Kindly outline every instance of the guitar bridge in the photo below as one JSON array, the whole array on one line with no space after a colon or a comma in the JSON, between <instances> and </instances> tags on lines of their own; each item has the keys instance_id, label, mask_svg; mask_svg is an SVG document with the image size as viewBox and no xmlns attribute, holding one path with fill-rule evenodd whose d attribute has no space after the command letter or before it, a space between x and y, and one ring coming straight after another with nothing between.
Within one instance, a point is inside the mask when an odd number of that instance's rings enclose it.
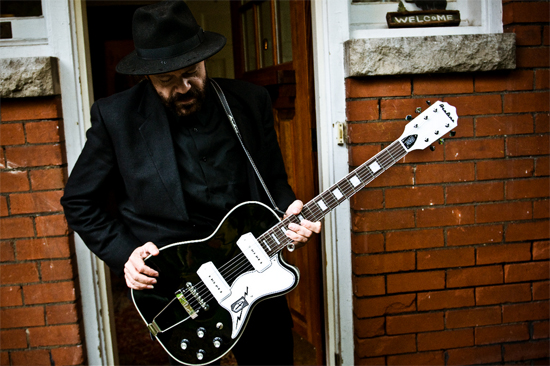
<instances>
[{"instance_id":1,"label":"guitar bridge","mask_svg":"<svg viewBox=\"0 0 550 366\"><path fill-rule=\"evenodd\" d=\"M198 315L193 308L189 303L183 294L181 290L177 290L175 294L177 298L186 311L190 316L194 320Z\"/></svg>"},{"instance_id":2,"label":"guitar bridge","mask_svg":"<svg viewBox=\"0 0 550 366\"><path fill-rule=\"evenodd\" d=\"M191 282L187 282L187 284L186 285L189 291L197 301L200 305L205 311L209 309L209 306L200 296L193 285L192 286Z\"/></svg>"}]
</instances>

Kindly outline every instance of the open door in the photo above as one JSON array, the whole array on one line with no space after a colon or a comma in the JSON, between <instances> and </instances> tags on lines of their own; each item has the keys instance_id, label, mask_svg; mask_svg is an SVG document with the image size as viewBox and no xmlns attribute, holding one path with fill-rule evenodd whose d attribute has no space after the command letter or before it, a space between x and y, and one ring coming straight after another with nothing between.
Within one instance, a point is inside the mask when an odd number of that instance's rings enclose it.
<instances>
[{"instance_id":1,"label":"open door","mask_svg":"<svg viewBox=\"0 0 550 366\"><path fill-rule=\"evenodd\" d=\"M275 126L290 183L298 198L305 202L309 201L318 193L315 130L315 116L312 56L311 14L310 1L297 0L266 0L262 1L231 1L231 10L235 72L236 77L264 86L269 90L273 103ZM294 322L294 330L312 345L315 353L316 364L324 364L322 310L321 247L320 240L317 235L304 247L293 252L285 254L285 259L300 269L301 276L299 286L287 295Z\"/></svg>"}]
</instances>

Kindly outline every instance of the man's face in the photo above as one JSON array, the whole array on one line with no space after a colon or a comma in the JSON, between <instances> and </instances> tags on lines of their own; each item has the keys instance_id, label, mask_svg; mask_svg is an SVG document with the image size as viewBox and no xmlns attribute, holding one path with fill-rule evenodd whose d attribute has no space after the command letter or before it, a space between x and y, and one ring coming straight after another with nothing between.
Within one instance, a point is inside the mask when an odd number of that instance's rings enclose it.
<instances>
[{"instance_id":1,"label":"man's face","mask_svg":"<svg viewBox=\"0 0 550 366\"><path fill-rule=\"evenodd\" d=\"M149 78L165 106L169 108L178 115L183 117L188 116L200 110L205 97L207 75L204 60L198 63L182 69L167 73L162 74L150 75Z\"/></svg>"}]
</instances>

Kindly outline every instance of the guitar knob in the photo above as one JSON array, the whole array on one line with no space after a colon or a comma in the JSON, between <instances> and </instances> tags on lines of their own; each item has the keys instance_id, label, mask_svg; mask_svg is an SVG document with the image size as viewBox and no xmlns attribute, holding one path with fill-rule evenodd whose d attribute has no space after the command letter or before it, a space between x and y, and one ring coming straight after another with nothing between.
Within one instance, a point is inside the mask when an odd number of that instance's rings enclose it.
<instances>
[{"instance_id":1,"label":"guitar knob","mask_svg":"<svg viewBox=\"0 0 550 366\"><path fill-rule=\"evenodd\" d=\"M183 339L180 344L180 346L182 350L186 350L187 349L189 345L189 341L187 339Z\"/></svg>"},{"instance_id":2,"label":"guitar knob","mask_svg":"<svg viewBox=\"0 0 550 366\"><path fill-rule=\"evenodd\" d=\"M215 339L214 337L213 344L215 348L220 348L220 347L222 343L222 339L218 337L216 337Z\"/></svg>"},{"instance_id":3,"label":"guitar knob","mask_svg":"<svg viewBox=\"0 0 550 366\"><path fill-rule=\"evenodd\" d=\"M199 359L199 361L203 359L205 355L205 351L201 349L196 353L198 354L196 354L198 361Z\"/></svg>"},{"instance_id":4,"label":"guitar knob","mask_svg":"<svg viewBox=\"0 0 550 366\"><path fill-rule=\"evenodd\" d=\"M205 329L201 327L197 329L197 335L199 338L203 338L205 335Z\"/></svg>"},{"instance_id":5,"label":"guitar knob","mask_svg":"<svg viewBox=\"0 0 550 366\"><path fill-rule=\"evenodd\" d=\"M216 328L220 330L224 329L223 328L223 323L219 322L216 324Z\"/></svg>"}]
</instances>

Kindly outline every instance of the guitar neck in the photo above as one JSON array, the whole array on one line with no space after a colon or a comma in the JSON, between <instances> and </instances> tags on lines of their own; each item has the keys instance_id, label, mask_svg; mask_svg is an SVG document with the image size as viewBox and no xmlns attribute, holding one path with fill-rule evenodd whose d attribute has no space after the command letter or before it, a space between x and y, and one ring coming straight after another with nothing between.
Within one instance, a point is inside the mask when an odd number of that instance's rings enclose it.
<instances>
[{"instance_id":1,"label":"guitar neck","mask_svg":"<svg viewBox=\"0 0 550 366\"><path fill-rule=\"evenodd\" d=\"M258 241L264 245L267 253L271 256L283 249L292 242L285 234L291 222L299 224L304 219L315 222L320 220L340 204L358 192L373 180L405 156L408 152L400 141L396 140L391 144L366 162L361 165L328 189L304 205L301 213L296 216L290 216L286 218L259 237Z\"/></svg>"}]
</instances>

